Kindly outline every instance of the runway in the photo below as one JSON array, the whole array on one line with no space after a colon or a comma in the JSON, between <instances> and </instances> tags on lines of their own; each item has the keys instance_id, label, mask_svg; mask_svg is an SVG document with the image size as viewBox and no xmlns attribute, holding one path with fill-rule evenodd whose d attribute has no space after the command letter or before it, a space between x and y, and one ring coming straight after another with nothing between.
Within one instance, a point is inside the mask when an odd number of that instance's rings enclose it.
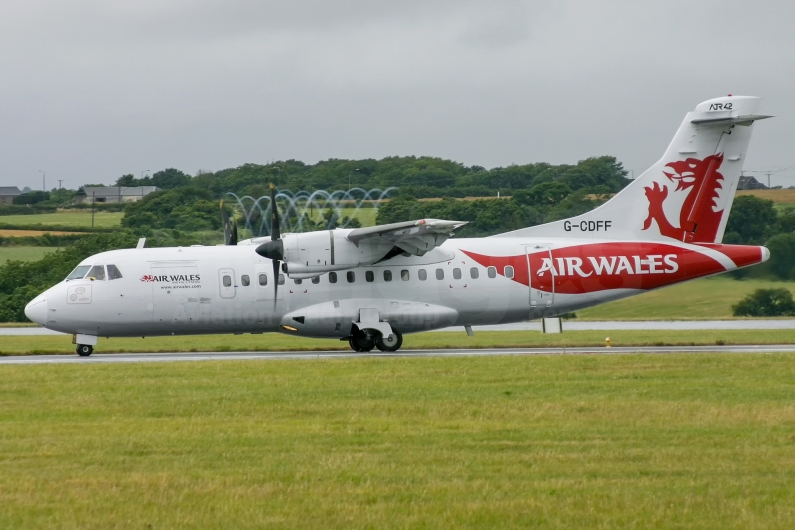
<instances>
[{"instance_id":1,"label":"runway","mask_svg":"<svg viewBox=\"0 0 795 530\"><path fill-rule=\"evenodd\" d=\"M562 324L564 331L581 331L598 330L607 331L630 330L726 330L744 329L759 330L782 329L795 329L795 319L741 319L739 320L702 320L680 321L590 321L564 320ZM508 324L473 326L474 331L542 331L541 321L528 321ZM66 334L36 326L27 327L0 327L0 336L66 336ZM461 326L430 330L434 332L460 332L464 329Z\"/></svg>"},{"instance_id":2,"label":"runway","mask_svg":"<svg viewBox=\"0 0 795 530\"><path fill-rule=\"evenodd\" d=\"M80 357L74 354L64 355L36 355L0 357L0 365L42 364L148 363L153 362L259 360L301 360L349 358L408 357L451 357L523 355L591 355L595 354L608 355L641 353L645 354L700 353L795 353L795 344L787 345L688 346L636 347L585 347L563 348L516 348L407 350L394 353L383 353L379 352L361 353L350 351L260 352L211 352L189 353L141 353L95 354L89 357Z\"/></svg>"}]
</instances>

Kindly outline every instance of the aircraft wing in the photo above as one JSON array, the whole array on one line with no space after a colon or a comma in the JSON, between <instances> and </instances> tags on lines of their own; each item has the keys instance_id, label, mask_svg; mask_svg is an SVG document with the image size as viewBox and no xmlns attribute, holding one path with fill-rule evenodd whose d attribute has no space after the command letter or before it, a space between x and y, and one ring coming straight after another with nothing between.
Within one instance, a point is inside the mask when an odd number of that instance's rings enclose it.
<instances>
[{"instance_id":1,"label":"aircraft wing","mask_svg":"<svg viewBox=\"0 0 795 530\"><path fill-rule=\"evenodd\" d=\"M374 244L379 246L390 244L409 255L421 256L441 244L454 234L455 230L467 224L467 222L432 219L421 219L421 220L402 222L355 229L347 234L347 239L358 246Z\"/></svg>"}]
</instances>

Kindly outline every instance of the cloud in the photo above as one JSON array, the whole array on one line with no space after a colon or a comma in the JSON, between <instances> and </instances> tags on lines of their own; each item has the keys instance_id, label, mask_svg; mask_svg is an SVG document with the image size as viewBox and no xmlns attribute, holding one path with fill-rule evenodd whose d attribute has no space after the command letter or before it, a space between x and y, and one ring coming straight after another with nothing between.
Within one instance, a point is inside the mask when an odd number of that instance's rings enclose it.
<instances>
[{"instance_id":1,"label":"cloud","mask_svg":"<svg viewBox=\"0 0 795 530\"><path fill-rule=\"evenodd\" d=\"M663 2L378 1L218 1L60 2L44 0L0 3L0 145L0 184L33 184L42 167L72 187L89 180L110 182L123 173L174 166L190 172L293 157L310 162L329 157L379 157L397 154L435 155L486 166L542 161L573 162L588 156L611 154L638 171L659 157L685 113L703 100L730 92L766 96L765 110L784 117L758 125L747 166L794 165L789 149L795 135L785 116L795 110L789 93L795 79L795 37L790 30L795 6L777 2Z\"/></svg>"}]
</instances>

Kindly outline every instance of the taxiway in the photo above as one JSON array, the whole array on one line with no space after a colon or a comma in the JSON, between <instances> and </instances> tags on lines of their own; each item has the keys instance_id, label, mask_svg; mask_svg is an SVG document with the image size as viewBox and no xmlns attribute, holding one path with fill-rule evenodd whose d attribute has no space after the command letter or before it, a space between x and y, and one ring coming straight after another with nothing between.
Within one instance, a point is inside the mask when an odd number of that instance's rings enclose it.
<instances>
[{"instance_id":1,"label":"taxiway","mask_svg":"<svg viewBox=\"0 0 795 530\"><path fill-rule=\"evenodd\" d=\"M117 353L94 354L89 357L80 357L74 354L54 355L32 355L0 357L0 365L23 364L75 364L158 362L241 360L298 360L375 357L445 357L468 356L531 355L547 355L626 354L641 353L645 354L702 353L795 353L795 344L787 345L686 346L631 347L524 348L457 349L402 350L396 353L339 351L225 352L171 353Z\"/></svg>"}]
</instances>

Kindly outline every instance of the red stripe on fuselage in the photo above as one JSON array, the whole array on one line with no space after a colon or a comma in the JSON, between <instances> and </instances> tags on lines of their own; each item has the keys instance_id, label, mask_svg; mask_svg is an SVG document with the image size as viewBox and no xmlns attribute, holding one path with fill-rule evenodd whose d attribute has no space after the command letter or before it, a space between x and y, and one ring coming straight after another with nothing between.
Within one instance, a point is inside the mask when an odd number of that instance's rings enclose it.
<instances>
[{"instance_id":1,"label":"red stripe on fuselage","mask_svg":"<svg viewBox=\"0 0 795 530\"><path fill-rule=\"evenodd\" d=\"M505 276L505 266L514 267L513 281L543 291L552 292L552 280L554 276L554 292L562 294L579 294L614 289L634 289L649 290L721 272L727 270L719 261L701 252L664 243L612 242L579 245L549 250L529 249L528 255L506 256L488 256L461 249L465 254L484 267L494 266L499 274ZM708 245L709 249L722 253L741 267L761 262L763 253L761 247L754 247L730 245ZM528 257L533 276L528 278Z\"/></svg>"}]
</instances>

